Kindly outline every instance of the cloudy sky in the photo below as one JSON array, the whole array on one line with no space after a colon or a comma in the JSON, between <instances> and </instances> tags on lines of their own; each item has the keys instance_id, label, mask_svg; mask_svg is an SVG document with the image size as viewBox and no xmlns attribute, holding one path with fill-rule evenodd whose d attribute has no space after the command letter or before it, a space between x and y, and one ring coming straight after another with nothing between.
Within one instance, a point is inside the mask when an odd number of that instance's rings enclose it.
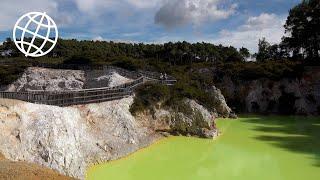
<instances>
[{"instance_id":1,"label":"cloudy sky","mask_svg":"<svg viewBox=\"0 0 320 180\"><path fill-rule=\"evenodd\" d=\"M7 37L12 37L12 29L17 19L25 13L32 11L46 12L55 20L59 29L60 37L65 38L69 38L93 40L108 40L130 42L163 43L170 41L208 42L239 47L243 46L249 48L253 53L257 48L258 39L264 37L269 41L273 43L279 42L284 34L283 23L285 22L289 9L300 2L300 0L30 0L26 1L22 0L1 0L0 9L0 43Z\"/></svg>"}]
</instances>

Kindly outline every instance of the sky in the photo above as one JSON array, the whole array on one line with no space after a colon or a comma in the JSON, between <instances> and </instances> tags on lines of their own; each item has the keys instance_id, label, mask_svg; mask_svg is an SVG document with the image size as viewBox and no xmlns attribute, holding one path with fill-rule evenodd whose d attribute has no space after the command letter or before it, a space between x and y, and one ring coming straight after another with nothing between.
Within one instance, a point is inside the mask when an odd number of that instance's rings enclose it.
<instances>
[{"instance_id":1,"label":"sky","mask_svg":"<svg viewBox=\"0 0 320 180\"><path fill-rule=\"evenodd\" d=\"M222 44L227 46L231 45L238 48L245 47L249 49L252 53L257 51L258 40L264 37L271 43L279 43L284 35L284 24L290 8L298 4L301 0L26 0L1 0L0 9L0 43L4 41L6 37L12 37L12 29L18 18L24 14L31 11L46 12L56 23L58 27L60 37L66 39L93 40L98 40L126 42L163 43L171 41L206 42L217 44Z\"/></svg>"}]
</instances>

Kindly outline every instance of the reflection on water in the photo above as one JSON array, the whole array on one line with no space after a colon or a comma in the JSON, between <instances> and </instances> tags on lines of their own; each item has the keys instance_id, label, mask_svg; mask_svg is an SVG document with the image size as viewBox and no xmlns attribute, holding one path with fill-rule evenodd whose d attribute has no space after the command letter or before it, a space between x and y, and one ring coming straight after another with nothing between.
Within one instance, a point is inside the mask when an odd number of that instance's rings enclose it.
<instances>
[{"instance_id":1,"label":"reflection on water","mask_svg":"<svg viewBox=\"0 0 320 180\"><path fill-rule=\"evenodd\" d=\"M264 117L254 120L249 118L245 122L256 124L255 131L263 132L256 137L259 140L266 141L276 146L293 152L300 153L307 155L314 159L315 166L320 166L320 140L319 142L320 134L320 118L291 117L290 118L284 117L275 117L271 119L269 118Z\"/></svg>"},{"instance_id":2,"label":"reflection on water","mask_svg":"<svg viewBox=\"0 0 320 180\"><path fill-rule=\"evenodd\" d=\"M135 180L148 179L156 180L173 179L209 179L221 179L225 180L234 179L273 179L319 179L320 175L320 118L284 117L244 117L237 120L219 120L218 125L223 134L215 140L207 140L194 138L180 137L172 137L161 141L150 147L123 159L90 168L88 172L88 179L125 179L123 180L131 179Z\"/></svg>"}]
</instances>

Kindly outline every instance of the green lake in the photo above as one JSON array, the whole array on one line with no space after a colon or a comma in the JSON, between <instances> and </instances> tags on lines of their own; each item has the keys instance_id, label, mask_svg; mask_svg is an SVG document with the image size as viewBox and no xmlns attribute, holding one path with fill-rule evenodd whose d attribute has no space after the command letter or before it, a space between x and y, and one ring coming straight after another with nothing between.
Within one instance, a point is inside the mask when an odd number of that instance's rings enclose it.
<instances>
[{"instance_id":1,"label":"green lake","mask_svg":"<svg viewBox=\"0 0 320 180\"><path fill-rule=\"evenodd\" d=\"M217 124L222 133L218 138L212 140L184 137L171 137L160 141L125 158L93 167L88 170L87 179L92 180L108 179L113 180L208 180L216 179L223 180L261 180L265 179L270 180L284 179L291 180L320 180L320 118L292 117L286 117L270 116L266 117L244 116L236 120L218 120Z\"/></svg>"}]
</instances>

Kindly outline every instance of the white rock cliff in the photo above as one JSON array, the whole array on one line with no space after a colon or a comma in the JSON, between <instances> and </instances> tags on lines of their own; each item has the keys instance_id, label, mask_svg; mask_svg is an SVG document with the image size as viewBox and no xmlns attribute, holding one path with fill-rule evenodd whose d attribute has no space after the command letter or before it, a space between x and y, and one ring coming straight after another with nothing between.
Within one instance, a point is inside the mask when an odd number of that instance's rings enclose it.
<instances>
[{"instance_id":1,"label":"white rock cliff","mask_svg":"<svg viewBox=\"0 0 320 180\"><path fill-rule=\"evenodd\" d=\"M69 107L58 107L43 105L39 105L12 100L0 100L0 150L8 159L16 161L25 161L40 164L59 171L60 173L77 178L83 178L87 167L91 164L95 163L119 158L128 154L151 143L160 137L147 128L142 127L129 112L129 108L132 103L133 97L123 99L103 103Z\"/></svg>"},{"instance_id":2,"label":"white rock cliff","mask_svg":"<svg viewBox=\"0 0 320 180\"><path fill-rule=\"evenodd\" d=\"M186 112L182 111L158 109L158 114L153 118L146 115L143 119L140 117L134 117L129 111L133 101L133 97L96 104L81 105L69 107L61 107L33 104L14 100L0 99L0 151L8 159L15 161L24 161L41 165L48 167L66 175L82 179L84 178L86 170L89 165L120 158L152 143L163 136L158 131L167 127L168 132L177 133L185 135L190 134L205 137L213 137L217 135L217 131L214 126L214 117L202 106L191 100L187 100L185 105L190 111ZM159 112L165 113L159 116Z\"/></svg>"}]
</instances>

